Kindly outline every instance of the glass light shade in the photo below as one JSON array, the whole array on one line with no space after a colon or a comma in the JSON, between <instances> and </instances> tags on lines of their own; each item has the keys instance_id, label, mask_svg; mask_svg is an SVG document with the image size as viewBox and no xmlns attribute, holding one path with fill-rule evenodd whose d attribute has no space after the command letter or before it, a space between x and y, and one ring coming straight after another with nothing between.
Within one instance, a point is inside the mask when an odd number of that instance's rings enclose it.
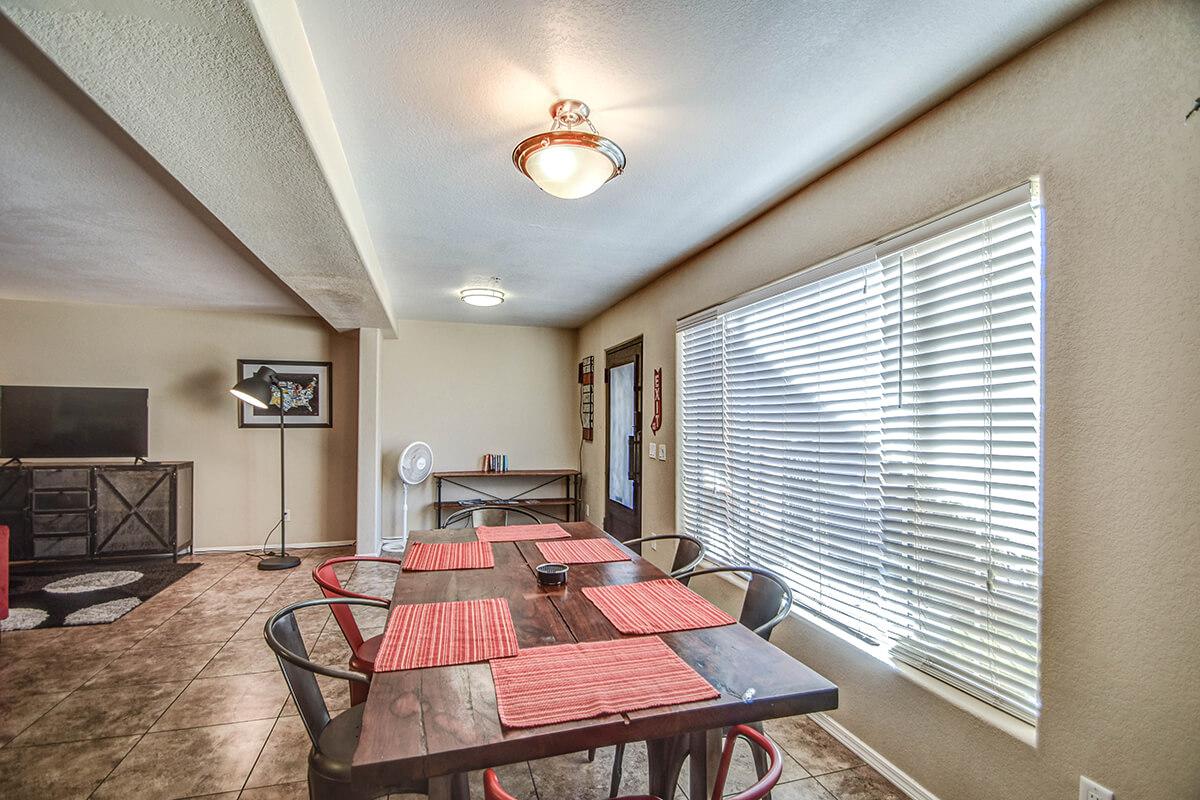
<instances>
[{"instance_id":1,"label":"glass light shade","mask_svg":"<svg viewBox=\"0 0 1200 800\"><path fill-rule=\"evenodd\" d=\"M615 143L601 136L575 130L554 130L531 137L518 144L513 154L514 165L544 191L553 196L565 199L578 199L591 194L606 182L622 172L625 166L625 154Z\"/></svg>"},{"instance_id":2,"label":"glass light shade","mask_svg":"<svg viewBox=\"0 0 1200 800\"><path fill-rule=\"evenodd\" d=\"M468 304L482 307L495 306L501 304L504 300L504 293L498 289L486 288L472 288L461 290L460 295L461 299Z\"/></svg>"},{"instance_id":3,"label":"glass light shade","mask_svg":"<svg viewBox=\"0 0 1200 800\"><path fill-rule=\"evenodd\" d=\"M615 166L608 156L596 150L568 144L552 144L531 154L525 164L528 175L541 189L554 196L565 199L575 199L587 196L594 192L615 175Z\"/></svg>"}]
</instances>

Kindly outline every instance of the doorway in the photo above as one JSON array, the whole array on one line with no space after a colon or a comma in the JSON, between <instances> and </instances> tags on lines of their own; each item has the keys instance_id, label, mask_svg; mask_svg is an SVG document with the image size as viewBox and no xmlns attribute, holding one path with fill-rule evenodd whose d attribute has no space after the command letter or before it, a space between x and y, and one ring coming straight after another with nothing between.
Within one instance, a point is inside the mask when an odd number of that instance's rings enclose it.
<instances>
[{"instance_id":1,"label":"doorway","mask_svg":"<svg viewBox=\"0 0 1200 800\"><path fill-rule=\"evenodd\" d=\"M642 340L641 336L606 351L605 373L607 434L606 441L606 493L604 529L620 541L639 538L641 534L642 476Z\"/></svg>"}]
</instances>

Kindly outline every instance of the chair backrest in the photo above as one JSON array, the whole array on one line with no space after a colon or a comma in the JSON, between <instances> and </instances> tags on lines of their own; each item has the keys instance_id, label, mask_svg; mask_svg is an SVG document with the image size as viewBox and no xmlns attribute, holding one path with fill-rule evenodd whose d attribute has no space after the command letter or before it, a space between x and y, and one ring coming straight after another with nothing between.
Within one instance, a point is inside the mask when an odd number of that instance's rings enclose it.
<instances>
[{"instance_id":1,"label":"chair backrest","mask_svg":"<svg viewBox=\"0 0 1200 800\"><path fill-rule=\"evenodd\" d=\"M301 601L285 607L272 615L265 624L264 635L267 644L276 655L282 672L314 748L319 749L320 736L330 721L329 710L316 679L316 674L369 684L368 678L357 672L318 664L311 660L295 617L295 612L303 608L328 607L332 610L355 605L387 608L387 602L363 599L333 598Z\"/></svg>"},{"instance_id":2,"label":"chair backrest","mask_svg":"<svg viewBox=\"0 0 1200 800\"><path fill-rule=\"evenodd\" d=\"M703 543L694 537L684 534L658 534L630 540L622 542L625 546L630 547L640 554L642 543L661 540L675 540L677 544L671 568L670 575L676 578L686 586L689 582L692 572L704 558L705 550Z\"/></svg>"},{"instance_id":3,"label":"chair backrest","mask_svg":"<svg viewBox=\"0 0 1200 800\"><path fill-rule=\"evenodd\" d=\"M403 562L392 558L363 556L347 556L327 559L313 570L312 576L326 598L340 598L366 600L384 604L387 608L387 602L384 598L353 592L344 587L336 573L335 568L338 564L349 563L376 562L392 564L399 568ZM351 650L356 652L363 642L363 636L348 604L336 604L331 610Z\"/></svg>"},{"instance_id":4,"label":"chair backrest","mask_svg":"<svg viewBox=\"0 0 1200 800\"><path fill-rule=\"evenodd\" d=\"M475 513L480 512L504 512L503 525L513 524L509 521L510 515L517 515L519 524L540 524L541 520L533 513L523 508L501 504L485 504L473 506L456 511L442 522L442 528L450 528L467 519L467 523L464 527L475 527Z\"/></svg>"},{"instance_id":5,"label":"chair backrest","mask_svg":"<svg viewBox=\"0 0 1200 800\"><path fill-rule=\"evenodd\" d=\"M691 577L708 574L726 573L749 574L750 579L738 621L765 639L769 639L774 629L787 615L792 607L794 599L793 592L779 575L769 570L750 566L741 565L737 566L722 566L696 570L691 573Z\"/></svg>"},{"instance_id":6,"label":"chair backrest","mask_svg":"<svg viewBox=\"0 0 1200 800\"><path fill-rule=\"evenodd\" d=\"M768 759L768 767L764 775L751 786L741 792L724 797L724 800L759 800L769 794L779 781L782 771L782 751L772 740L750 726L740 725L730 728L727 734L713 789L712 800L722 800L725 785L735 746L738 738L745 738L752 747L756 747L766 752Z\"/></svg>"},{"instance_id":7,"label":"chair backrest","mask_svg":"<svg viewBox=\"0 0 1200 800\"><path fill-rule=\"evenodd\" d=\"M517 800L513 796L506 792L500 784L498 777L493 769L486 769L484 776L484 800Z\"/></svg>"}]
</instances>

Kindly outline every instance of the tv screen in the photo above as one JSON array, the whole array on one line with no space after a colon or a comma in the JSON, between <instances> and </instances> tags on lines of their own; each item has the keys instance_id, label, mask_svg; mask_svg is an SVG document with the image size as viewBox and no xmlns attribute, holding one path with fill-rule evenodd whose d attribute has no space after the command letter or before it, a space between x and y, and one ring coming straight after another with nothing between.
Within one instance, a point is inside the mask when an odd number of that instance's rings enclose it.
<instances>
[{"instance_id":1,"label":"tv screen","mask_svg":"<svg viewBox=\"0 0 1200 800\"><path fill-rule=\"evenodd\" d=\"M55 457L145 457L148 453L148 389L17 386L0 386L0 456L22 458Z\"/></svg>"}]
</instances>

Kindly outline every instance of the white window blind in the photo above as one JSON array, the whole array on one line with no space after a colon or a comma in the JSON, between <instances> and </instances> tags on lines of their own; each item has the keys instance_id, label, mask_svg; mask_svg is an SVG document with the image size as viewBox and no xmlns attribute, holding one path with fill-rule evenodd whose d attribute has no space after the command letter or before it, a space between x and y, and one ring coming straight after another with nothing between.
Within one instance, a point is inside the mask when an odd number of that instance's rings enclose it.
<instances>
[{"instance_id":1,"label":"white window blind","mask_svg":"<svg viewBox=\"0 0 1200 800\"><path fill-rule=\"evenodd\" d=\"M877 252L807 273L682 323L679 335L680 527L703 538L715 560L768 567L786 577L804 607L868 640L886 643L895 657L1029 722L1037 719L1040 492L1041 214L1028 186L876 245Z\"/></svg>"},{"instance_id":2,"label":"white window blind","mask_svg":"<svg viewBox=\"0 0 1200 800\"><path fill-rule=\"evenodd\" d=\"M1031 722L1037 716L1040 478L1041 245L1037 209L1028 201L883 258L888 314L885 327L882 495L885 585L894 632L894 656Z\"/></svg>"},{"instance_id":3,"label":"white window blind","mask_svg":"<svg viewBox=\"0 0 1200 800\"><path fill-rule=\"evenodd\" d=\"M725 418L732 529L744 531L752 563L777 571L788 579L802 605L873 639L877 634L874 621L879 605L879 476L881 375L882 289L878 264L873 261L724 314Z\"/></svg>"}]
</instances>

